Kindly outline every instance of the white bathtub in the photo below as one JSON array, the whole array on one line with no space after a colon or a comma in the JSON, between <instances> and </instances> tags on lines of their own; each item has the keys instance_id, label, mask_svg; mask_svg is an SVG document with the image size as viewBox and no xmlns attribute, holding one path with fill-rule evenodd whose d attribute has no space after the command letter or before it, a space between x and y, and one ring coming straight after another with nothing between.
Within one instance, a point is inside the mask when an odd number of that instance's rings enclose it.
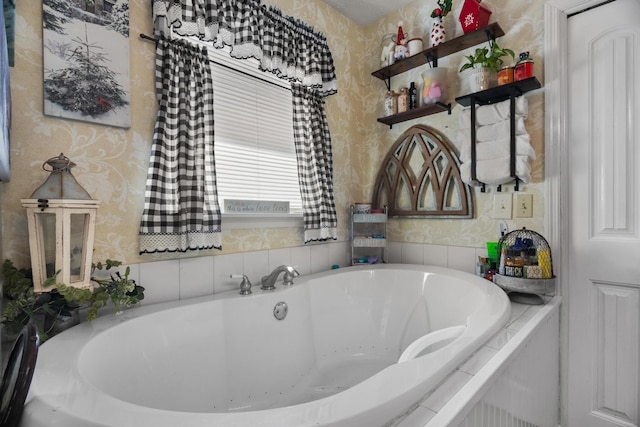
<instances>
[{"instance_id":1,"label":"white bathtub","mask_svg":"<svg viewBox=\"0 0 640 427\"><path fill-rule=\"evenodd\" d=\"M112 427L331 426L382 426L411 407L468 357L504 324L511 313L508 298L500 288L475 276L450 269L412 265L379 265L347 268L296 278L294 285L285 289L279 282L276 291L262 291L255 285L251 296L239 296L236 292L133 309L119 316L105 316L93 322L81 324L48 341L40 348L35 373L21 423L21 427ZM287 302L287 318L278 321L273 315L277 302ZM421 346L432 345L421 353Z\"/></svg>"}]
</instances>

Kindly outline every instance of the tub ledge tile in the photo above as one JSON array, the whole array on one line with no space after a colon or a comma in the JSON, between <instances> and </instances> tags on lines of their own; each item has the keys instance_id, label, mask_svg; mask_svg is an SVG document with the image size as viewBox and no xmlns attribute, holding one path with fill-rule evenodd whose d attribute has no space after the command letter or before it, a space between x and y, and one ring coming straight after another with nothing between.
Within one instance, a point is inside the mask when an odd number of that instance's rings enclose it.
<instances>
[{"instance_id":1,"label":"tub ledge tile","mask_svg":"<svg viewBox=\"0 0 640 427\"><path fill-rule=\"evenodd\" d=\"M420 405L435 412L438 412L465 384L474 376L464 372L457 370L443 381L432 394L430 394Z\"/></svg>"},{"instance_id":2,"label":"tub ledge tile","mask_svg":"<svg viewBox=\"0 0 640 427\"><path fill-rule=\"evenodd\" d=\"M426 423L432 419L436 414L436 412L422 406L418 406L415 410L395 423L393 423L388 427L424 427Z\"/></svg>"}]
</instances>

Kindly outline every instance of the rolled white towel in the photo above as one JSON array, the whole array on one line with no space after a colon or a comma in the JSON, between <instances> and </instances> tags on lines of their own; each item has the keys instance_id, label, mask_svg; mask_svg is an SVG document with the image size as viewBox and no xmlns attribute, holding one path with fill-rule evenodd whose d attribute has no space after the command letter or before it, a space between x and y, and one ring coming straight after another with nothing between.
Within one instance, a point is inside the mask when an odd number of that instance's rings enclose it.
<instances>
[{"instance_id":1,"label":"rolled white towel","mask_svg":"<svg viewBox=\"0 0 640 427\"><path fill-rule=\"evenodd\" d=\"M476 126L482 126L497 123L510 117L510 99L499 103L480 106L476 108ZM528 114L528 103L526 97L522 96L517 98L515 104L516 116L520 116L526 118ZM466 108L461 111L459 118L459 128L461 129L470 128L471 113L471 108Z\"/></svg>"},{"instance_id":2,"label":"rolled white towel","mask_svg":"<svg viewBox=\"0 0 640 427\"><path fill-rule=\"evenodd\" d=\"M511 128L509 119L494 124L481 126L476 129L476 141L481 142L500 139L501 138L509 138L511 134L510 128ZM525 118L517 116L515 122L515 135L524 135L528 134L525 125ZM470 129L468 129L469 139L470 137Z\"/></svg>"},{"instance_id":3,"label":"rolled white towel","mask_svg":"<svg viewBox=\"0 0 640 427\"><path fill-rule=\"evenodd\" d=\"M481 142L510 137L510 120L504 120L493 124L476 127L476 141ZM522 135L527 134L524 118L522 117L516 117L515 126L515 131L516 135ZM459 128L458 133L458 139L462 142L471 140L471 131L469 127L464 128Z\"/></svg>"},{"instance_id":4,"label":"rolled white towel","mask_svg":"<svg viewBox=\"0 0 640 427\"><path fill-rule=\"evenodd\" d=\"M480 186L482 183L490 185L499 185L511 182L515 179L510 176L510 161L509 157L478 161L476 167L476 177L477 181L471 181L471 163L467 162L460 164L461 180L471 186ZM526 156L516 156L516 175L525 184L529 183L531 179L529 162Z\"/></svg>"},{"instance_id":5,"label":"rolled white towel","mask_svg":"<svg viewBox=\"0 0 640 427\"><path fill-rule=\"evenodd\" d=\"M476 143L476 161L487 160L506 157L509 158L511 152L510 143L510 137L497 140ZM530 143L530 136L526 134L516 136L516 155L520 156L524 156L531 160L536 160L536 153ZM471 145L470 141L465 141L462 145L460 156L460 162L471 162Z\"/></svg>"}]
</instances>

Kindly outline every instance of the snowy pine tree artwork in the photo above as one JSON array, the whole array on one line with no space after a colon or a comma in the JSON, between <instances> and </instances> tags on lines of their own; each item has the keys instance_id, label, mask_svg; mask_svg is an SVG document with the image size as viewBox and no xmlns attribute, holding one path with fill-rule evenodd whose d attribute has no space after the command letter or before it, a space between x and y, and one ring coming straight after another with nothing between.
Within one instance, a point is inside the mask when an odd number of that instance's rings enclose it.
<instances>
[{"instance_id":1,"label":"snowy pine tree artwork","mask_svg":"<svg viewBox=\"0 0 640 427\"><path fill-rule=\"evenodd\" d=\"M44 114L61 118L79 120L120 127L130 127L129 36L129 0L43 0Z\"/></svg>"}]
</instances>

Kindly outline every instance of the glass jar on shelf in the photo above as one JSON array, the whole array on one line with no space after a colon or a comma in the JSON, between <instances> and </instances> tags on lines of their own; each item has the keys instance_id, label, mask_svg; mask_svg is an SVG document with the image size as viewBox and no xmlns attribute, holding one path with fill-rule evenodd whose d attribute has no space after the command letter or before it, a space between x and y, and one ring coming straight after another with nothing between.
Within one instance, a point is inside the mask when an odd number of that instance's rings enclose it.
<instances>
[{"instance_id":1,"label":"glass jar on shelf","mask_svg":"<svg viewBox=\"0 0 640 427\"><path fill-rule=\"evenodd\" d=\"M397 112L400 113L406 112L408 110L409 100L409 93L407 88L403 87L404 88L401 88L399 96L398 94L397 108Z\"/></svg>"},{"instance_id":2,"label":"glass jar on shelf","mask_svg":"<svg viewBox=\"0 0 640 427\"><path fill-rule=\"evenodd\" d=\"M397 99L398 95L393 91L388 91L385 97L384 104L384 108L383 115L386 117L394 115L398 113L397 106Z\"/></svg>"},{"instance_id":3,"label":"glass jar on shelf","mask_svg":"<svg viewBox=\"0 0 640 427\"><path fill-rule=\"evenodd\" d=\"M397 35L393 33L388 33L383 36L381 41L380 48L380 56L381 66L384 67L388 66L394 63L395 57L395 50Z\"/></svg>"}]
</instances>

